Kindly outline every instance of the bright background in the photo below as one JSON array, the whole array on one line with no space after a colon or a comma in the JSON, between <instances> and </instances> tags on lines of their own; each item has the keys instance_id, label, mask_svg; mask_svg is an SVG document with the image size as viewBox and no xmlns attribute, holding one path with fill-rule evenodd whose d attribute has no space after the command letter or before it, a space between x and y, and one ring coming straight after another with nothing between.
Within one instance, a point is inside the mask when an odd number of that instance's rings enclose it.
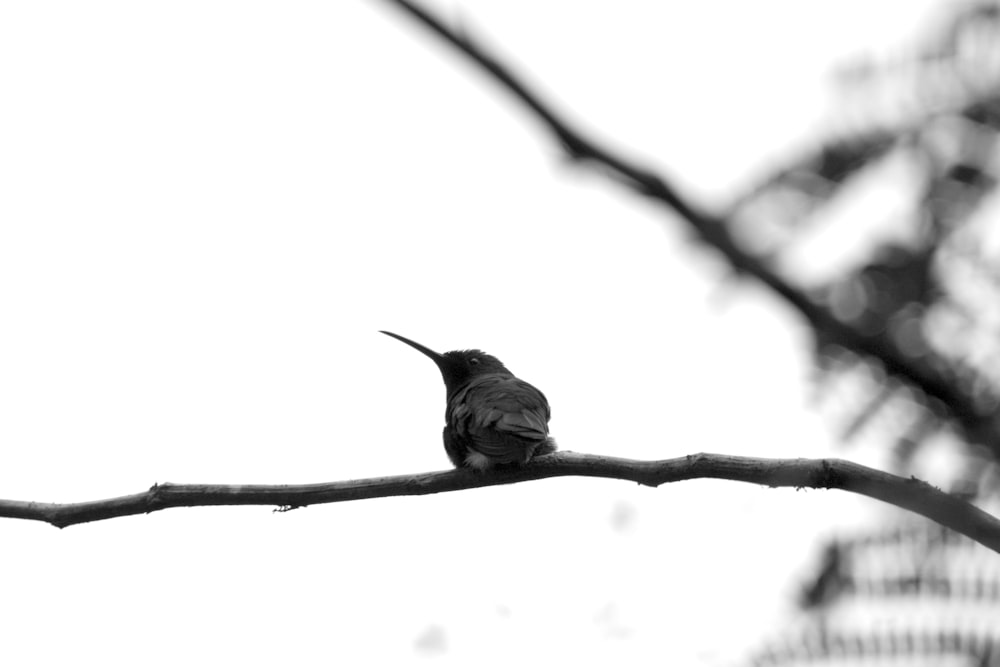
<instances>
[{"instance_id":1,"label":"bright background","mask_svg":"<svg viewBox=\"0 0 1000 667\"><path fill-rule=\"evenodd\" d=\"M694 245L673 218L592 173L569 166L524 110L389 4L375 0L272 2L4 2L0 13L0 498L75 502L137 492L156 482L301 483L442 469L443 386L433 363L376 330L390 329L439 350L482 347L546 393L554 408L552 431L564 449L641 458L665 458L701 451L767 456L839 456L827 421L810 408L808 334L785 308L756 286L728 281L718 258ZM268 507L179 509L58 530L40 523L0 520L1 663L14 664L433 664L729 664L790 621L796 581L816 556L815 538L878 517L882 506L847 494L767 489L727 482L693 481L653 490L611 480L560 479L451 494L318 506L277 515ZM496 48L587 130L657 167L707 206L720 205L753 175L837 120L829 118L832 68L855 56L892 49L933 19L932 2L780 1L689 3L466 0L432 5ZM851 451L854 459L878 465L876 452Z\"/></svg>"}]
</instances>

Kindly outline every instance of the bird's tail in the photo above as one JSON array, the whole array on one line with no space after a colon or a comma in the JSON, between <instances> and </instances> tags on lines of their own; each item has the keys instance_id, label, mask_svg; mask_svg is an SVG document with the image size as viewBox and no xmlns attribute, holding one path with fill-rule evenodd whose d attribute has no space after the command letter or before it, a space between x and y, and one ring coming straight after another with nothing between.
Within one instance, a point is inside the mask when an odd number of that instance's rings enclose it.
<instances>
[{"instance_id":1,"label":"bird's tail","mask_svg":"<svg viewBox=\"0 0 1000 667\"><path fill-rule=\"evenodd\" d=\"M554 439L550 437L546 437L546 439L539 444L534 450L531 456L532 459L554 453L558 448L558 447Z\"/></svg>"}]
</instances>

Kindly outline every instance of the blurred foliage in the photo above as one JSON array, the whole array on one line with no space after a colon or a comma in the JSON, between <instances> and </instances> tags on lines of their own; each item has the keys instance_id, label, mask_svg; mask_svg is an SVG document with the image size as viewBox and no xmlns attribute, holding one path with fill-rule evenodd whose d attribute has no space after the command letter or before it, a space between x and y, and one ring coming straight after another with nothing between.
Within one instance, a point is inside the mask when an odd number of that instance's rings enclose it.
<instances>
[{"instance_id":1,"label":"blurred foliage","mask_svg":"<svg viewBox=\"0 0 1000 667\"><path fill-rule=\"evenodd\" d=\"M836 127L827 138L784 161L735 200L729 212L733 232L748 240L773 263L860 335L888 340L912 367L924 368L947 381L959 401L932 399L875 355L861 356L819 329L815 344L818 394L863 396L842 416L845 439L853 438L891 411L896 470L907 474L926 443L943 431L958 433L971 465L954 480L955 488L979 497L1000 493L994 468L1000 457L1000 206L996 185L1000 171L1000 5L994 2L952 5L926 41L902 57L859 59L836 74ZM891 202L880 207L851 205L864 198Z\"/></svg>"},{"instance_id":2,"label":"blurred foliage","mask_svg":"<svg viewBox=\"0 0 1000 667\"><path fill-rule=\"evenodd\" d=\"M942 449L948 454L950 490L994 511L1000 506L1000 200L1000 2L948 4L933 31L901 57L859 59L836 74L837 126L830 136L779 164L732 203L729 217L734 233L751 240L758 251L859 335L891 345L910 365L949 382L951 392L934 398L878 354L864 354L817 326L815 392L826 404L837 403L837 421L847 443L865 434L890 445L890 459L897 473L918 475L931 469L941 479ZM835 659L847 664L896 661L1000 666L1000 562L992 552L927 521L902 516L862 535L829 539L799 595L797 622L749 659L754 665L785 665ZM881 202L882 206L857 206L864 198Z\"/></svg>"},{"instance_id":3,"label":"blurred foliage","mask_svg":"<svg viewBox=\"0 0 1000 667\"><path fill-rule=\"evenodd\" d=\"M856 538L831 540L824 548L818 575L800 594L801 623L752 655L749 662L754 665L793 665L837 658L842 664L883 663L891 659L897 664L960 664L988 666L1000 664L1000 563L994 553L960 535L936 525L908 517L897 524Z\"/></svg>"}]
</instances>

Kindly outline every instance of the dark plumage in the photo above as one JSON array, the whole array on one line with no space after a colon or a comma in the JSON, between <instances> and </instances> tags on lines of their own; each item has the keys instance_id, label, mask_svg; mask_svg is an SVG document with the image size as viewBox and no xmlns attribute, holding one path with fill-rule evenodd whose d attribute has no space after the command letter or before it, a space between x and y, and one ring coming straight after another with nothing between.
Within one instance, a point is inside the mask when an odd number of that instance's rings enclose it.
<instances>
[{"instance_id":1,"label":"dark plumage","mask_svg":"<svg viewBox=\"0 0 1000 667\"><path fill-rule=\"evenodd\" d=\"M545 396L534 386L515 377L498 359L479 350L460 350L440 354L406 338L390 332L383 333L409 345L432 359L440 370L446 386L446 423L443 434L445 450L454 465L482 470L505 464L523 464L535 457L554 452L557 444L548 436L548 422L552 413Z\"/></svg>"}]
</instances>

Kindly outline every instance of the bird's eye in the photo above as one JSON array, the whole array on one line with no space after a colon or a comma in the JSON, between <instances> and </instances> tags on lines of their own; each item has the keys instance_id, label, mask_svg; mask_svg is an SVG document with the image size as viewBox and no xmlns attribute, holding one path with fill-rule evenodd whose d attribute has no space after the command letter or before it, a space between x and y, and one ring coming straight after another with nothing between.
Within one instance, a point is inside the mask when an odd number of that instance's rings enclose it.
<instances>
[{"instance_id":1,"label":"bird's eye","mask_svg":"<svg viewBox=\"0 0 1000 667\"><path fill-rule=\"evenodd\" d=\"M479 358L475 357L473 357L469 359L471 365L478 365L480 362Z\"/></svg>"}]
</instances>

